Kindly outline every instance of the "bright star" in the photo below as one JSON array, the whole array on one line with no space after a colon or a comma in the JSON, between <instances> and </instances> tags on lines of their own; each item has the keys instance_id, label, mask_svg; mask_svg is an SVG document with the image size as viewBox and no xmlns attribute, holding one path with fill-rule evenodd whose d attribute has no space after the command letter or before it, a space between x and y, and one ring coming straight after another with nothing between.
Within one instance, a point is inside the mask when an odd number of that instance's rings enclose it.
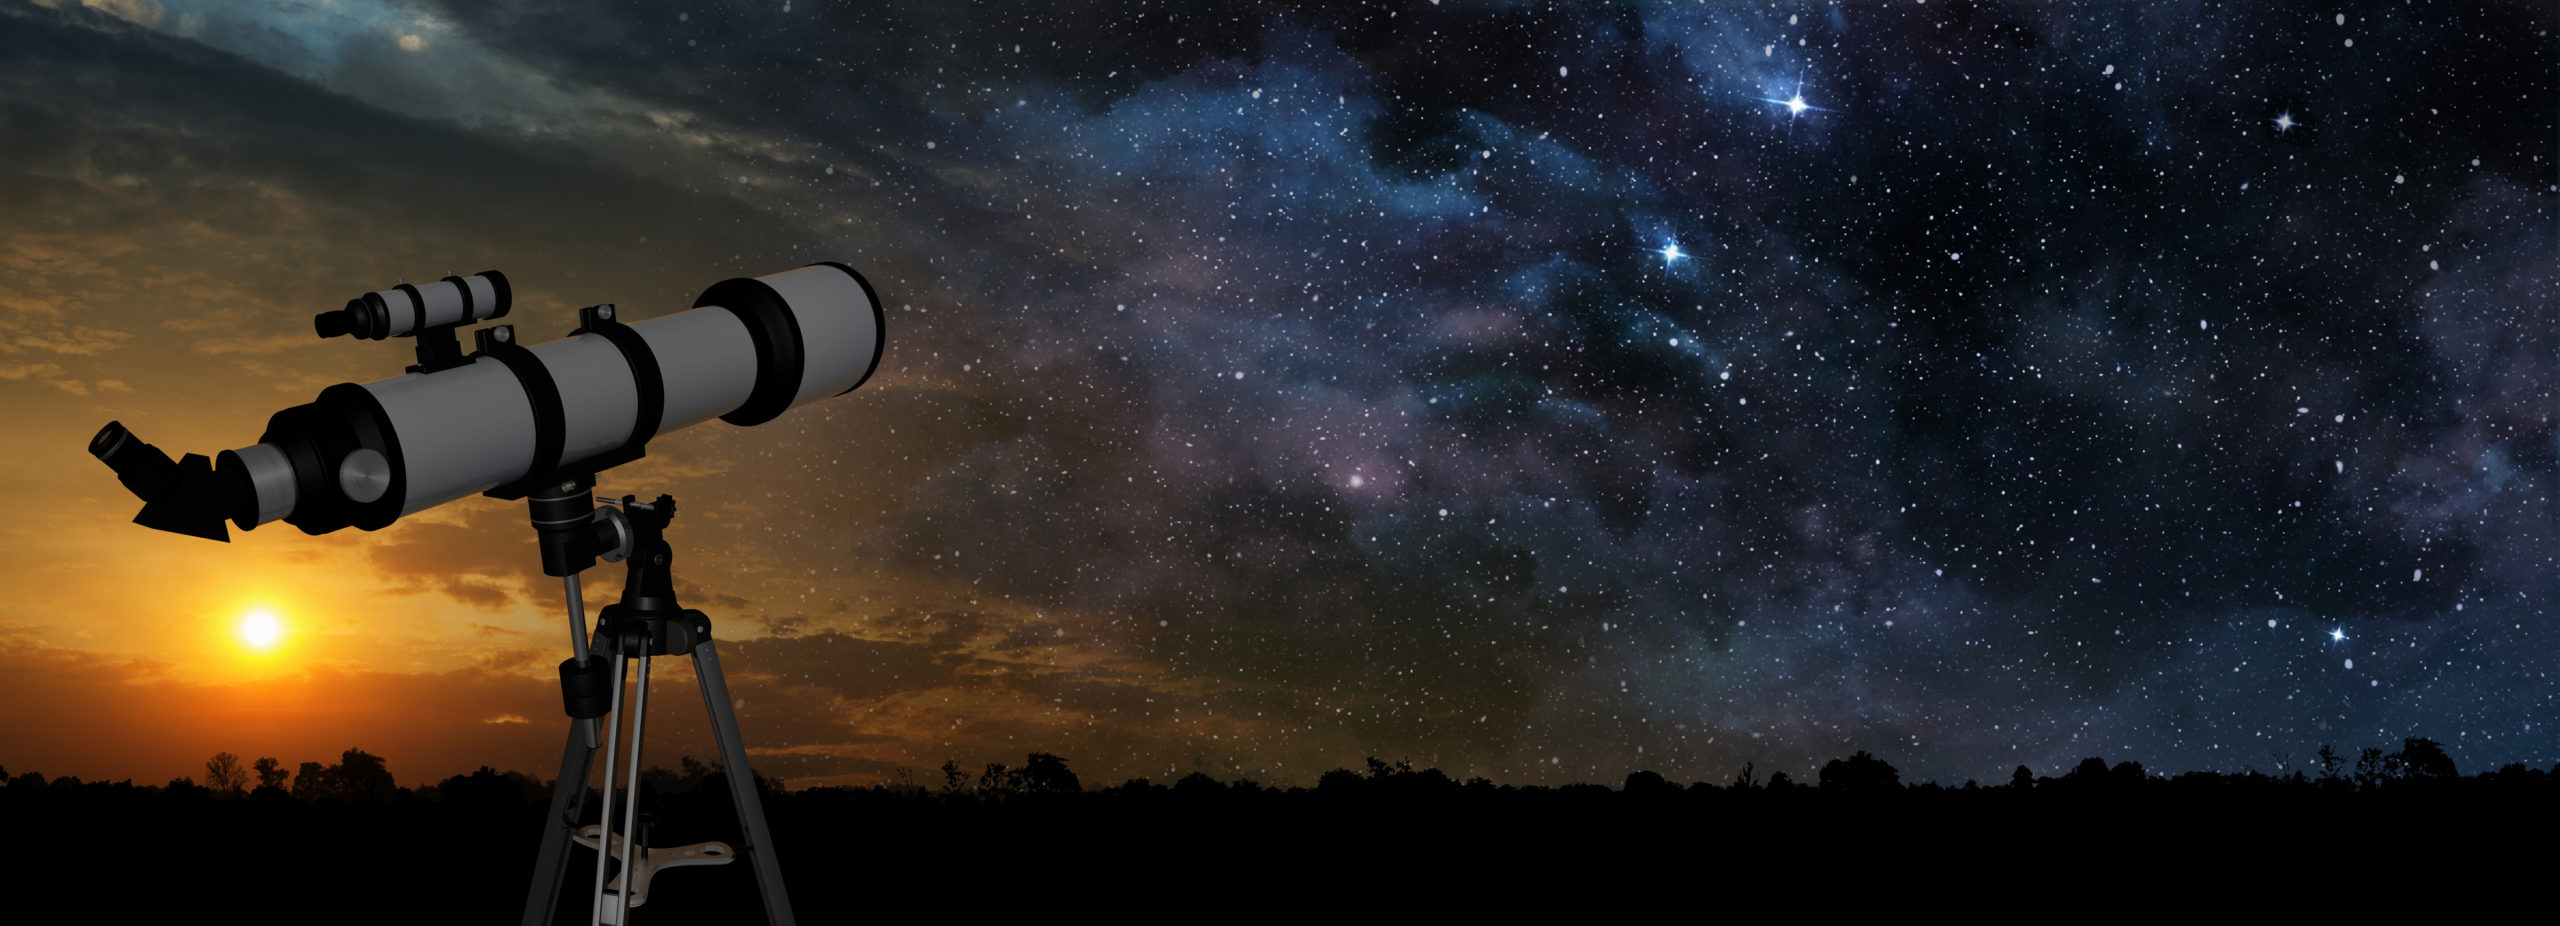
<instances>
[{"instance_id":1,"label":"bright star","mask_svg":"<svg viewBox=\"0 0 2560 926\"><path fill-rule=\"evenodd\" d=\"M2284 112L2273 120L2280 133L2288 131L2297 124L2289 112Z\"/></svg>"},{"instance_id":2,"label":"bright star","mask_svg":"<svg viewBox=\"0 0 2560 926\"><path fill-rule=\"evenodd\" d=\"M1679 248L1676 243L1661 248L1660 252L1667 263L1676 261L1686 256Z\"/></svg>"},{"instance_id":3,"label":"bright star","mask_svg":"<svg viewBox=\"0 0 2560 926\"><path fill-rule=\"evenodd\" d=\"M1797 85L1790 97L1782 99L1773 97L1759 98L1759 101L1784 106L1790 114L1790 125L1795 117L1807 111L1831 112L1832 110L1812 105L1806 101L1802 92L1804 80L1800 73Z\"/></svg>"},{"instance_id":4,"label":"bright star","mask_svg":"<svg viewBox=\"0 0 2560 926\"><path fill-rule=\"evenodd\" d=\"M2347 638L2342 629L2334 629L2330 632L2330 636L2333 642L2341 642Z\"/></svg>"}]
</instances>

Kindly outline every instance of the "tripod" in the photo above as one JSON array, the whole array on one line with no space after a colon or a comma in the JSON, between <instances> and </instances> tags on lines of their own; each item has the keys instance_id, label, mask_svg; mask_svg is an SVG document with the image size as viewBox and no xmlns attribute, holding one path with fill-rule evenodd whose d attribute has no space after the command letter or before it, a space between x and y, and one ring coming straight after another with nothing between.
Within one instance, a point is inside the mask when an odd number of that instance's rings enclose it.
<instances>
[{"instance_id":1,"label":"tripod","mask_svg":"<svg viewBox=\"0 0 2560 926\"><path fill-rule=\"evenodd\" d=\"M560 665L565 709L572 720L523 914L523 926L550 924L566 877L571 842L596 849L591 924L621 924L645 901L650 878L667 868L730 863L740 851L750 856L770 923L791 926L794 920L706 615L680 606L672 590L672 553L662 534L675 513L675 499L661 494L651 504L589 496L594 476L573 478L527 495L542 546L546 573L564 576L574 656ZM735 849L718 841L673 848L648 848L638 823L637 802L651 657L690 653L746 842ZM629 564L622 601L602 609L589 646L578 571L598 559ZM620 831L614 827L616 761L620 756L626 667L637 660ZM598 721L611 724L604 736L606 763L598 825L580 827L598 743ZM607 880L608 863L618 856L617 875Z\"/></svg>"}]
</instances>

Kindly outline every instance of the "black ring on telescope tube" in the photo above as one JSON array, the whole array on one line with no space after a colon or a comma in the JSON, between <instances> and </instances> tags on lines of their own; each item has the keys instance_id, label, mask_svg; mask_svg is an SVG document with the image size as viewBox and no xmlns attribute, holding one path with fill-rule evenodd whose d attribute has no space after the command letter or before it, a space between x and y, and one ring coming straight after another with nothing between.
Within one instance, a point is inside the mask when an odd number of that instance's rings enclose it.
<instances>
[{"instance_id":1,"label":"black ring on telescope tube","mask_svg":"<svg viewBox=\"0 0 2560 926\"><path fill-rule=\"evenodd\" d=\"M719 305L738 317L748 332L758 358L758 376L747 400L737 409L720 417L733 425L750 426L769 422L791 406L805 370L801 331L786 301L765 282L750 278L735 278L713 285L695 302L695 307Z\"/></svg>"},{"instance_id":2,"label":"black ring on telescope tube","mask_svg":"<svg viewBox=\"0 0 2560 926\"><path fill-rule=\"evenodd\" d=\"M654 437L662 423L665 394L663 375L658 362L644 337L617 320L597 319L570 334L591 333L601 336L621 352L636 384L637 406L632 430L626 441L616 452L630 452L632 459L639 459L641 447Z\"/></svg>"},{"instance_id":3,"label":"black ring on telescope tube","mask_svg":"<svg viewBox=\"0 0 2560 926\"><path fill-rule=\"evenodd\" d=\"M524 392L533 415L535 451L530 465L518 480L546 478L557 469L565 442L565 415L562 398L556 383L541 360L519 344L511 341L501 344L492 344L475 355L495 359L513 373Z\"/></svg>"},{"instance_id":4,"label":"black ring on telescope tube","mask_svg":"<svg viewBox=\"0 0 2560 926\"><path fill-rule=\"evenodd\" d=\"M367 339L380 340L389 337L389 308L379 293L369 292L355 300L351 300L348 309L353 310L362 309L359 315L365 325L357 336Z\"/></svg>"},{"instance_id":5,"label":"black ring on telescope tube","mask_svg":"<svg viewBox=\"0 0 2560 926\"><path fill-rule=\"evenodd\" d=\"M469 324L476 320L475 313L475 301L467 281L464 277L450 275L439 281L452 284L459 294L462 306L459 322L463 324Z\"/></svg>"},{"instance_id":6,"label":"black ring on telescope tube","mask_svg":"<svg viewBox=\"0 0 2560 926\"><path fill-rule=\"evenodd\" d=\"M400 283L393 288L406 295L410 303L410 318L409 333L413 335L423 331L427 326L424 320L424 300L422 295L412 284Z\"/></svg>"},{"instance_id":7,"label":"black ring on telescope tube","mask_svg":"<svg viewBox=\"0 0 2560 926\"><path fill-rule=\"evenodd\" d=\"M865 294L875 318L875 341L873 354L861 377L836 396L848 393L864 384L877 368L882 358L885 345L885 311L876 291L863 275L848 265L833 261L821 261L807 266L826 266L841 270L853 278Z\"/></svg>"},{"instance_id":8,"label":"black ring on telescope tube","mask_svg":"<svg viewBox=\"0 0 2560 926\"><path fill-rule=\"evenodd\" d=\"M512 297L511 286L503 274L496 270L485 270L476 275L486 277L492 282L495 304L494 312L482 321L494 320L506 317L512 309Z\"/></svg>"}]
</instances>

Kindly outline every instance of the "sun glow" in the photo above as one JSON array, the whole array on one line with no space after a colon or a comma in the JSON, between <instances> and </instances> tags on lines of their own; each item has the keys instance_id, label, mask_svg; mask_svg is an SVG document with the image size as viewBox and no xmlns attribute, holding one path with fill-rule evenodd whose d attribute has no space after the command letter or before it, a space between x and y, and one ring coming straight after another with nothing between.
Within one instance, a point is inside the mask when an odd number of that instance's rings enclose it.
<instances>
[{"instance_id":1,"label":"sun glow","mask_svg":"<svg viewBox=\"0 0 2560 926\"><path fill-rule=\"evenodd\" d=\"M238 627L239 634L244 643L254 650L265 650L273 647L282 636L282 623L272 612L262 609L251 612L243 618Z\"/></svg>"}]
</instances>

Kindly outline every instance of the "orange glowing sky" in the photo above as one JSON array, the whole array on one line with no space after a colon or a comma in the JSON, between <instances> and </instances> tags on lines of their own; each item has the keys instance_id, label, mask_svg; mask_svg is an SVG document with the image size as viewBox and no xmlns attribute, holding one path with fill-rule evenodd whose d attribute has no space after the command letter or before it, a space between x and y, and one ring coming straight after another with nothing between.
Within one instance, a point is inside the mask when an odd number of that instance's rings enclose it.
<instances>
[{"instance_id":1,"label":"orange glowing sky","mask_svg":"<svg viewBox=\"0 0 2560 926\"><path fill-rule=\"evenodd\" d=\"M976 594L965 585L859 555L868 526L906 511L916 478L967 450L971 394L933 360L950 347L898 333L896 315L935 308L917 264L757 187L703 191L700 179L812 154L702 112L650 109L603 90L541 77L488 52L448 59L487 80L529 80L528 109L479 109L458 125L449 100L341 74L314 80L200 46L183 21L142 6L0 14L0 30L41 29L71 61L0 57L0 102L14 106L0 202L0 476L17 505L0 527L0 580L15 598L0 622L0 760L9 770L157 783L194 773L213 752L324 761L353 745L384 756L410 785L488 765L552 775L563 730L553 665L568 654L558 581L542 576L521 506L473 497L381 530L308 537L279 522L220 545L127 524L136 504L83 444L113 418L174 455L253 444L268 415L332 384L397 375L409 344L316 340L309 317L390 282L497 267L515 281L519 330L544 341L574 326L574 306L614 301L641 319L683 309L709 283L830 258L858 263L892 303L892 340L883 368L863 390L748 431L716 423L659 439L646 460L606 474L602 492L675 493L686 505L672 535L686 604L712 613L759 770L805 784L876 780L893 769L1004 760L1038 748L1071 754L1096 771L1163 774L1137 759L1164 739L1251 726L1221 719L1150 732L1151 696L1203 693L1116 651L1101 620ZM687 669L663 672L652 754L712 755ZM239 622L263 608L284 630L272 649L244 646ZM590 612L615 599L621 575L611 566L587 573Z\"/></svg>"}]
</instances>

